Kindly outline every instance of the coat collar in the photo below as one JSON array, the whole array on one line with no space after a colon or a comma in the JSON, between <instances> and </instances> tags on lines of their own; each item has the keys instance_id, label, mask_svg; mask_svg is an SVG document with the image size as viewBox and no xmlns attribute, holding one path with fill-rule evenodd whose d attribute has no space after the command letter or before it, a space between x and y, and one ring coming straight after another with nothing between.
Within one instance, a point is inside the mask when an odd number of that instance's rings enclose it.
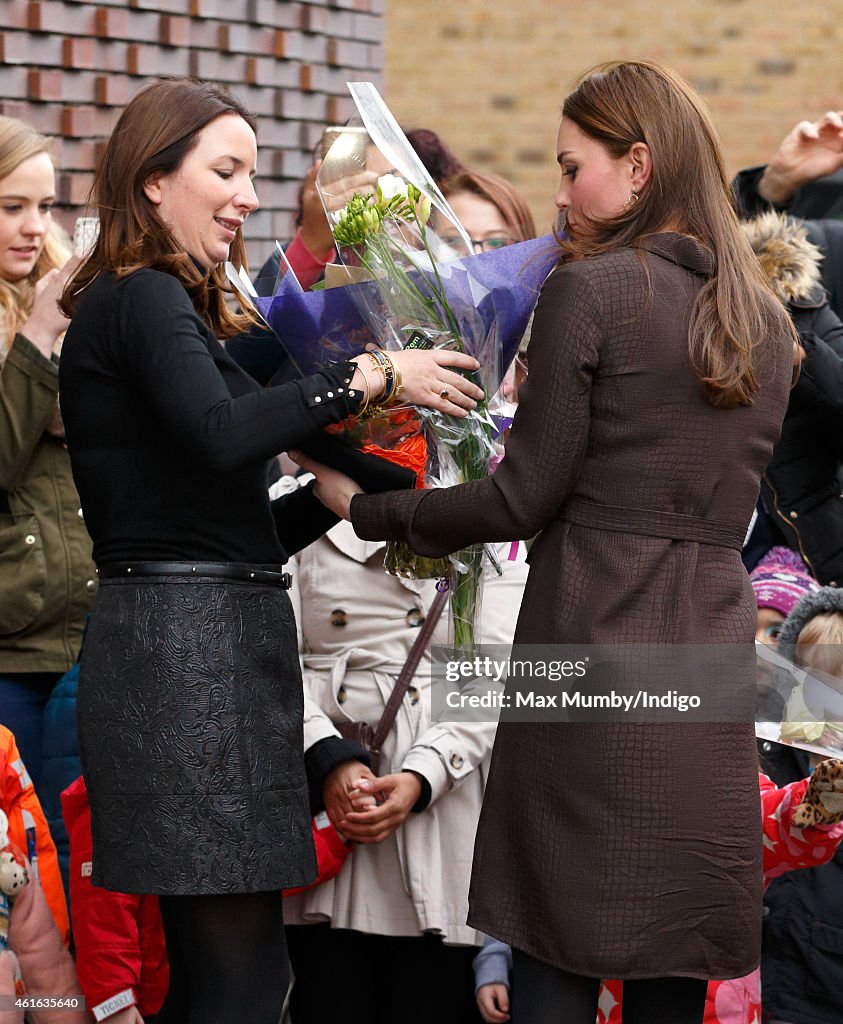
<instances>
[{"instance_id":1,"label":"coat collar","mask_svg":"<svg viewBox=\"0 0 843 1024\"><path fill-rule=\"evenodd\" d=\"M710 251L693 237L675 232L659 232L644 237L637 242L636 246L670 261L694 273L709 277L713 271L714 262Z\"/></svg>"}]
</instances>

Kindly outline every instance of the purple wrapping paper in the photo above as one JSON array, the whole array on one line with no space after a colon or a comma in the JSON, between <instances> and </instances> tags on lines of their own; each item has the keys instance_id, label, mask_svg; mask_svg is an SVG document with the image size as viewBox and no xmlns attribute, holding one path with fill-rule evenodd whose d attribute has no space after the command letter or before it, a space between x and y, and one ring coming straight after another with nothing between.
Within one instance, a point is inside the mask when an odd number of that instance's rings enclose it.
<instances>
[{"instance_id":1,"label":"purple wrapping paper","mask_svg":"<svg viewBox=\"0 0 843 1024\"><path fill-rule=\"evenodd\" d=\"M440 271L447 269L449 274L443 281L445 293L458 323L466 352L481 358L491 338L500 356L495 372L497 380L484 377L489 392L497 388L506 369L514 359L542 285L560 256L559 249L551 235L440 265ZM347 359L362 352L368 344L377 342L359 309L380 307L383 303L377 282L367 282L330 289L302 293L286 276L274 298L257 298L256 304L303 375L314 373L327 363ZM434 277L419 271L419 277Z\"/></svg>"}]
</instances>

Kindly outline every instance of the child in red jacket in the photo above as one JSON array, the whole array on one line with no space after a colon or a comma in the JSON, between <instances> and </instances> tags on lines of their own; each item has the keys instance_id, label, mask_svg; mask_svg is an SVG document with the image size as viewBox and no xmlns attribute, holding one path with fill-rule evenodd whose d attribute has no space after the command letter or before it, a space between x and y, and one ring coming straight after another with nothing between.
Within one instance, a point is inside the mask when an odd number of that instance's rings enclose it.
<instances>
[{"instance_id":1,"label":"child in red jacket","mask_svg":"<svg viewBox=\"0 0 843 1024\"><path fill-rule=\"evenodd\" d=\"M117 893L91 885L91 872L93 852L88 798L84 780L81 776L62 793L63 814L70 842L70 905L79 981L89 1009L97 1021L109 1024L140 1024L160 1011L168 992L169 974L164 931L157 897ZM319 872L315 885L336 875L348 855L349 850L324 813L312 819Z\"/></svg>"},{"instance_id":2,"label":"child in red jacket","mask_svg":"<svg viewBox=\"0 0 843 1024\"><path fill-rule=\"evenodd\" d=\"M70 842L70 905L79 981L89 1010L97 1021L107 1021L111 1024L138 1024L160 1010L168 991L169 974L165 943L157 897L116 893L91 885L92 847L89 804L84 781L81 776L62 793L63 814Z\"/></svg>"}]
</instances>

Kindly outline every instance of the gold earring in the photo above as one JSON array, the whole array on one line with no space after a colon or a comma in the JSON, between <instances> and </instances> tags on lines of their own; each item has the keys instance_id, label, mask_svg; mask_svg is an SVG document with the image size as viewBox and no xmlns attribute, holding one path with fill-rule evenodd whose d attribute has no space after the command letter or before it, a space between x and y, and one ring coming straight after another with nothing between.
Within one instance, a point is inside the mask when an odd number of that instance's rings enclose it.
<instances>
[{"instance_id":1,"label":"gold earring","mask_svg":"<svg viewBox=\"0 0 843 1024\"><path fill-rule=\"evenodd\" d=\"M640 197L638 193L633 190L624 205L624 209L634 205L638 202Z\"/></svg>"}]
</instances>

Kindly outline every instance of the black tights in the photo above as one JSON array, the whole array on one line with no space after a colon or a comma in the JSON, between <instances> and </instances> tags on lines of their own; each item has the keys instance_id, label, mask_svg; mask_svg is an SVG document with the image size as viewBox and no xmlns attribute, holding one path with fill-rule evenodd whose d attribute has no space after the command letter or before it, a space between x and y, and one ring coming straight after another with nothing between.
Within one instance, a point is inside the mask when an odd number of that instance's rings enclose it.
<instances>
[{"instance_id":1,"label":"black tights","mask_svg":"<svg viewBox=\"0 0 843 1024\"><path fill-rule=\"evenodd\" d=\"M596 1018L600 980L564 971L543 962L517 949L513 949L512 990L512 1024L594 1024ZM622 1007L624 1024L702 1024L707 984L704 980L680 977L624 981Z\"/></svg>"},{"instance_id":2,"label":"black tights","mask_svg":"<svg viewBox=\"0 0 843 1024\"><path fill-rule=\"evenodd\" d=\"M278 1024L289 983L289 969L284 928L281 892L202 896L164 896L160 898L170 970L170 986L166 1000L155 1021L162 1024Z\"/></svg>"}]
</instances>

